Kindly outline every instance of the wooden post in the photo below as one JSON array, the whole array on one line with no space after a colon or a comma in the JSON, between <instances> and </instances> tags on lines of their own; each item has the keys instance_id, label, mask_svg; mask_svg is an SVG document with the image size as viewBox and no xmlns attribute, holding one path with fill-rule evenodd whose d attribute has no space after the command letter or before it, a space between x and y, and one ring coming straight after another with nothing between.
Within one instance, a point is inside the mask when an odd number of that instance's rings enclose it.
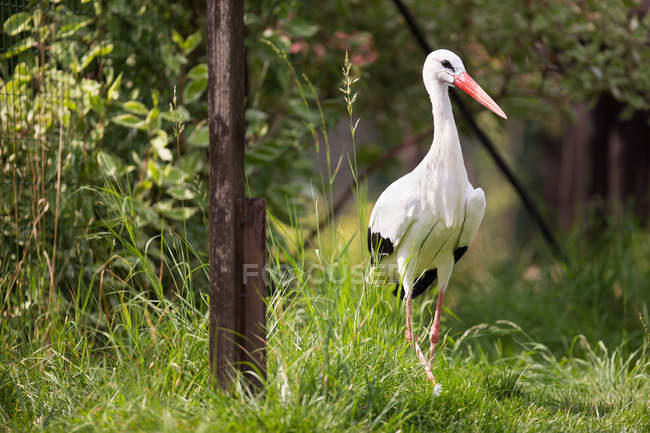
<instances>
[{"instance_id":1,"label":"wooden post","mask_svg":"<svg viewBox=\"0 0 650 433\"><path fill-rule=\"evenodd\" d=\"M210 367L215 384L225 388L229 387L232 371L239 359L235 334L238 330L239 289L241 285L240 253L236 236L236 199L244 196L243 150L244 146L244 87L243 0L207 0L207 41L209 74L208 89L210 144L209 148L210 172L210 202L209 206L210 252Z\"/></svg>"},{"instance_id":2,"label":"wooden post","mask_svg":"<svg viewBox=\"0 0 650 433\"><path fill-rule=\"evenodd\" d=\"M240 296L240 333L243 338L240 340L241 356L240 370L245 374L248 381L259 389L263 385L258 379L265 379L266 367L265 363L266 353L266 312L264 300L266 296L265 270L265 263L266 203L264 199L246 198L237 200L237 213L239 221L239 229L238 238L241 244L243 261L242 268L242 290ZM259 377L250 373L259 373Z\"/></svg>"},{"instance_id":3,"label":"wooden post","mask_svg":"<svg viewBox=\"0 0 650 433\"><path fill-rule=\"evenodd\" d=\"M248 381L259 389L265 376L266 335L265 304L266 289L265 282L265 200L244 198L244 165L245 55L243 41L243 0L207 0L208 26L207 30L209 79L208 88L210 143L209 149L210 171L210 207L209 218L210 240L210 366L214 384L224 389L229 389L234 367L245 373L259 371L260 375L246 374Z\"/></svg>"}]
</instances>

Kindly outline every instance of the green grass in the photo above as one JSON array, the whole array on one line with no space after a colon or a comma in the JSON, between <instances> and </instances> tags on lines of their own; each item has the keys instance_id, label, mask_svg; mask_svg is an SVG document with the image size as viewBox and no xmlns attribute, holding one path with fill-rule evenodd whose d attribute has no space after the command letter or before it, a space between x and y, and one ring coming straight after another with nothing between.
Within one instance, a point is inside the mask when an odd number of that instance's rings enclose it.
<instances>
[{"instance_id":1,"label":"green grass","mask_svg":"<svg viewBox=\"0 0 650 433\"><path fill-rule=\"evenodd\" d=\"M486 279L454 278L443 320L444 341L436 358L434 372L444 388L441 396L435 398L412 349L404 341L404 307L390 295L390 287L371 287L353 279L361 259L347 247L356 238L346 239L318 252L322 272L313 270L295 229L270 240L275 291L268 300L268 378L262 395L251 395L238 379L231 393L214 392L208 373L208 340L207 297L193 282L205 277L205 267L179 235L167 232L164 243L172 260L163 284L128 234L133 222L124 214L104 233L119 240L124 257L112 278L97 275L87 288L46 302L35 284L15 294L3 304L1 327L0 420L5 431L372 431L444 431L607 431L650 432L650 364L647 333L642 326L648 319L648 234L632 224L615 225L586 253L572 252L572 266L561 266L551 260L540 263L537 278L522 277L531 263L496 264ZM415 303L419 334L430 319L433 295ZM33 282L42 270L34 269Z\"/></svg>"}]
</instances>

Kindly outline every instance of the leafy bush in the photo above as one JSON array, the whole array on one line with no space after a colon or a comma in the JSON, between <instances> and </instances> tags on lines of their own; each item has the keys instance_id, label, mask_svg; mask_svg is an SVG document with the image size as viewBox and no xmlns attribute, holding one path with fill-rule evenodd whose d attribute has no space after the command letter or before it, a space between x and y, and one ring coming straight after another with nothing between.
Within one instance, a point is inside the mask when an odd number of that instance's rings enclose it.
<instances>
[{"instance_id":1,"label":"leafy bush","mask_svg":"<svg viewBox=\"0 0 650 433\"><path fill-rule=\"evenodd\" d=\"M0 249L3 273L12 276L1 283L9 288L33 278L43 279L43 285L71 289L81 281L89 281L110 257L115 245L102 235L104 221L112 211L94 195L98 188L120 186L130 197L127 203L110 203L126 210L133 221L133 234L139 246L148 245L147 252L156 271L167 277L159 263L166 258L161 233L166 229L183 232L199 251L207 251L207 158L208 136L206 91L208 75L203 30L205 26L204 2L162 3L94 0L80 1L26 2L3 10L3 43L0 67L0 135L3 141L0 183L2 222ZM270 211L282 220L289 221L291 209L299 212L318 189L311 156L330 117L319 105L317 90L287 59L292 38L309 39L318 27L291 17L290 4L270 5L252 5L245 18L251 36L246 41L249 60L246 166L249 194L266 197ZM48 279L41 268L32 275L29 266L39 262L54 272Z\"/></svg>"}]
</instances>

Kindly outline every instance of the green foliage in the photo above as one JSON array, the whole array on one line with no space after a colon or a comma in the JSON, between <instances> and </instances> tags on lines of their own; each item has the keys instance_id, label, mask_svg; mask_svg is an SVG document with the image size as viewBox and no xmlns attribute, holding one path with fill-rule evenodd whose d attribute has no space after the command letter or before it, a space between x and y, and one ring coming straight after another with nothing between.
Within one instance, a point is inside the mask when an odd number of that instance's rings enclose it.
<instances>
[{"instance_id":1,"label":"green foliage","mask_svg":"<svg viewBox=\"0 0 650 433\"><path fill-rule=\"evenodd\" d=\"M162 3L94 0L26 3L4 15L2 56L6 60L0 63L0 133L5 143L0 178L0 193L9 199L0 204L3 221L0 246L5 271L15 273L17 285L26 280L18 263L23 252L27 260L42 260L44 251L55 262L56 278L64 287L74 288L79 271L99 268L108 257L103 254L111 248L93 237L95 220L104 213L87 192L117 181L133 194L134 229L141 243L166 229L183 230L201 251L207 251L207 164L208 129L206 92L208 77L203 30L205 26L204 2ZM269 209L285 222L290 220L289 208L300 211L320 186L311 160L330 116L320 108L315 87L293 67L287 52L291 39L312 37L318 27L299 19L292 20L290 4L272 5L260 3L247 10L249 67L246 164L249 194L266 197ZM43 156L42 164L33 164L37 152ZM68 257L54 253L53 244Z\"/></svg>"},{"instance_id":2,"label":"green foliage","mask_svg":"<svg viewBox=\"0 0 650 433\"><path fill-rule=\"evenodd\" d=\"M511 320L524 328L537 340L554 349L569 351L575 344L574 336L583 335L591 342L602 339L609 347L630 342L637 346L646 336L638 317L644 317L650 304L650 268L646 265L650 260L649 234L631 220L613 220L604 228L601 222L593 222L593 227L588 227L575 233L567 244L570 260L568 265L557 263L550 266L541 266L535 262L515 259L499 264L492 270L493 281L480 286L472 284L463 288L465 292L454 311L460 319L456 323L460 328L503 319ZM481 311L479 304L490 304L489 310Z\"/></svg>"}]
</instances>

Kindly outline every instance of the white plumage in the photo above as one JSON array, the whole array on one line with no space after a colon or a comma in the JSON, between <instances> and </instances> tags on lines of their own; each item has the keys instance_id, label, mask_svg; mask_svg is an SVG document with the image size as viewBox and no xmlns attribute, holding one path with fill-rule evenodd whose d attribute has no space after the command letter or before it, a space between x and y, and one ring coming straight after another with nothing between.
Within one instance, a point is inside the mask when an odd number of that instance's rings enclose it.
<instances>
[{"instance_id":1,"label":"white plumage","mask_svg":"<svg viewBox=\"0 0 650 433\"><path fill-rule=\"evenodd\" d=\"M473 187L468 180L459 139L448 94L448 88L454 85L462 89L500 116L506 118L505 114L466 72L461 59L450 50L437 50L428 55L423 68L423 80L431 100L435 127L433 143L428 153L415 169L392 183L379 197L371 214L368 232L368 246L373 256L373 274L379 269L382 275L402 284L407 303L406 339L415 346L416 351L425 368L428 379L435 383L431 368L431 362L439 336L440 311L443 297L455 263L461 257L476 235L485 211L486 201L482 189ZM424 357L412 332L411 319L411 299L433 285L437 279L439 289L438 302L430 335L431 349L428 363ZM398 274L390 273L390 269L396 269Z\"/></svg>"}]
</instances>

